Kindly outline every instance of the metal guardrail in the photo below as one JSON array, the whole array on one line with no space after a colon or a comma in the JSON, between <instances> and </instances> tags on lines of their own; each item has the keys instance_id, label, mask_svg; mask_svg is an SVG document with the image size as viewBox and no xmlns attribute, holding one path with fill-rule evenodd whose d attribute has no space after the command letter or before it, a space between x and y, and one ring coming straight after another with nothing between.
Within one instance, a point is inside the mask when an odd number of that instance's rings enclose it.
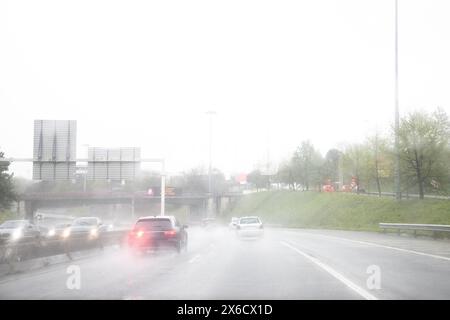
<instances>
[{"instance_id":1,"label":"metal guardrail","mask_svg":"<svg viewBox=\"0 0 450 320\"><path fill-rule=\"evenodd\" d=\"M450 196L432 195L424 195L424 198L427 199L450 200ZM403 198L407 199L411 198L416 199L420 198L419 194L409 194L403 193L402 196ZM381 192L381 197L382 196L395 197L396 194L395 193L387 192ZM364 193L359 193L362 195L368 195L379 196L380 194L377 192L366 192Z\"/></svg>"},{"instance_id":2,"label":"metal guardrail","mask_svg":"<svg viewBox=\"0 0 450 320\"><path fill-rule=\"evenodd\" d=\"M437 232L450 232L450 225L446 225L426 224L413 224L391 223L379 223L379 228L384 232L388 229L398 230L397 231L399 234L401 230L411 230L413 231L415 236L417 235L417 231L430 231L434 233L435 236Z\"/></svg>"},{"instance_id":3,"label":"metal guardrail","mask_svg":"<svg viewBox=\"0 0 450 320\"><path fill-rule=\"evenodd\" d=\"M101 232L96 239L90 239L86 233L75 234L71 234L69 238L65 238L59 237L55 238L39 237L24 237L17 241L7 241L0 239L0 264L5 263L10 265L12 270L15 264L31 259L48 257L61 254L66 254L69 259L72 259L71 253L96 248L102 249L103 247L117 244L122 245L129 231L128 229Z\"/></svg>"}]
</instances>

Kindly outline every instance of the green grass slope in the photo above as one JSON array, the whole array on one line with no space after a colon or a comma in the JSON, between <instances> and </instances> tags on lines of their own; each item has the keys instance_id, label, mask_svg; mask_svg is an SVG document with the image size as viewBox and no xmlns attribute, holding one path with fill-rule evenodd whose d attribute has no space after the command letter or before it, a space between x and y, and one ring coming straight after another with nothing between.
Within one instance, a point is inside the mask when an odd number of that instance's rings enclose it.
<instances>
[{"instance_id":1,"label":"green grass slope","mask_svg":"<svg viewBox=\"0 0 450 320\"><path fill-rule=\"evenodd\" d=\"M227 217L247 215L259 215L265 223L278 224L289 227L341 229L350 230L367 230L374 231L379 230L378 223L382 222L405 223L450 224L450 201L442 200L403 200L398 202L394 199L386 197L378 197L352 194L306 192L273 191L269 192L261 192L243 196L234 207L227 213Z\"/></svg>"}]
</instances>

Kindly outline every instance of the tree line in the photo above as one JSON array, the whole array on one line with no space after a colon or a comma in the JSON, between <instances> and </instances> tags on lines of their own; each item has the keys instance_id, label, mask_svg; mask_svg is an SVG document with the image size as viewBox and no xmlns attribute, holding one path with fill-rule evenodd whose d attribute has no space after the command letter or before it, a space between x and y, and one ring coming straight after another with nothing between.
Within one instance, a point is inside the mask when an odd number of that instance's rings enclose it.
<instances>
[{"instance_id":1,"label":"tree line","mask_svg":"<svg viewBox=\"0 0 450 320\"><path fill-rule=\"evenodd\" d=\"M248 175L248 181L258 188L270 187L273 183L283 184L294 190L316 190L321 191L330 185L336 190L350 190L358 192L374 191L379 193L386 192L394 192L394 164L397 153L394 144L396 131L392 129L389 134L385 135L378 133L368 137L361 143L348 144L340 148L332 148L323 156L310 140L306 140L301 142L289 159L280 164L276 174L270 175L263 175L261 171L255 170ZM433 112L415 111L401 118L398 132L399 144L398 152L400 163L401 190L403 194L418 194L422 200L425 194L447 194L450 186L450 124L447 113L439 107Z\"/></svg>"},{"instance_id":2,"label":"tree line","mask_svg":"<svg viewBox=\"0 0 450 320\"><path fill-rule=\"evenodd\" d=\"M335 189L342 190L344 186L351 186L355 192L374 191L379 192L394 192L394 162L397 154L394 145L395 133L393 129L388 135L377 133L369 137L362 143L348 144L341 148L332 148L323 156L310 140L302 141L287 161L280 164L276 173L271 175L265 175L258 169L248 174L247 181L258 188L268 188L274 183L283 184L294 190L324 190L324 186L332 185ZM438 194L447 195L450 189L450 123L447 113L440 107L433 112L415 111L401 118L398 132L399 144L398 153L400 160L401 189L403 194L411 193L418 194L422 200L425 194ZM16 198L17 189L46 189L44 182L27 186L23 183L18 183L8 171L9 162L0 162L0 211L8 209ZM208 176L206 170L199 168L169 179L168 184L182 188L184 192L199 193L208 192ZM233 186L218 169L214 169L212 175L212 192L219 193ZM149 174L126 186L131 191L141 189L159 184L159 177L155 174ZM80 187L71 183L53 184L47 188L62 190L72 190ZM5 155L0 151L0 159Z\"/></svg>"}]
</instances>

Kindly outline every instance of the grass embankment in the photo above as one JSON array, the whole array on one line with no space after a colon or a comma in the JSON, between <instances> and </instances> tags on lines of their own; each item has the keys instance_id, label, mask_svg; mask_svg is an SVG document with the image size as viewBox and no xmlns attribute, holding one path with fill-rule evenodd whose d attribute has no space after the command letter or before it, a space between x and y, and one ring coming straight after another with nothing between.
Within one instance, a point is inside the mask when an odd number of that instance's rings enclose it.
<instances>
[{"instance_id":1,"label":"grass embankment","mask_svg":"<svg viewBox=\"0 0 450 320\"><path fill-rule=\"evenodd\" d=\"M15 219L15 220L19 219L16 215L9 211L0 211L0 224L7 220Z\"/></svg>"},{"instance_id":2,"label":"grass embankment","mask_svg":"<svg viewBox=\"0 0 450 320\"><path fill-rule=\"evenodd\" d=\"M259 215L266 224L280 224L287 227L316 228L379 231L378 222L406 223L450 224L450 201L442 200L403 200L399 202L391 198L349 194L306 192L278 191L271 191L244 195L226 216Z\"/></svg>"}]
</instances>

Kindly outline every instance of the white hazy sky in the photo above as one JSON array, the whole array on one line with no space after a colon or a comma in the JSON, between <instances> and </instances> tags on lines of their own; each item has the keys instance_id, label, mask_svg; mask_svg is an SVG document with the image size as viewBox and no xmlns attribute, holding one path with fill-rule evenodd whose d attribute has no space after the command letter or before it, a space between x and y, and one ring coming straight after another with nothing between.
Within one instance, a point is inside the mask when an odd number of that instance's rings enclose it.
<instances>
[{"instance_id":1,"label":"white hazy sky","mask_svg":"<svg viewBox=\"0 0 450 320\"><path fill-rule=\"evenodd\" d=\"M227 173L250 170L258 162L265 161L268 149L272 162L288 156L303 139L310 139L323 153L345 141L359 141L376 129L387 129L393 117L394 97L394 0L372 0L246 1L182 1L42 0L38 1L0 0L0 147L8 156L28 157L32 155L33 119L74 119L78 121L78 156L85 156L84 144L95 146L140 146L145 157L167 157L167 170L173 172L208 163L208 121L204 111L211 109L218 111L214 121L213 163ZM446 0L399 0L400 104L402 115L414 109L432 110L439 105L450 113L450 2ZM22 164L11 167L19 175L31 177L31 166Z\"/></svg>"}]
</instances>

